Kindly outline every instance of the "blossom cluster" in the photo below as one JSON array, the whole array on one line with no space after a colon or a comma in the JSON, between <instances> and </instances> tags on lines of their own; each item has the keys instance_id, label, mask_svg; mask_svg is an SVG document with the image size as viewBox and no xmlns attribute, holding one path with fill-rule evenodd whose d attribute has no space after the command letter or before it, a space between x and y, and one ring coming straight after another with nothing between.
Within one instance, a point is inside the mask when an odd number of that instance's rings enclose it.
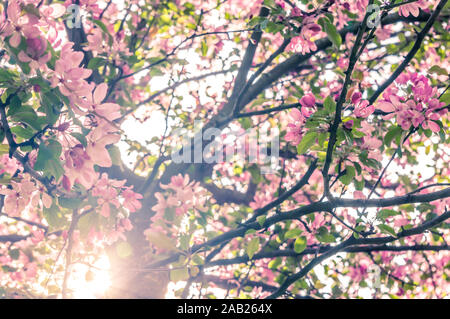
<instances>
[{"instance_id":1,"label":"blossom cluster","mask_svg":"<svg viewBox=\"0 0 450 319\"><path fill-rule=\"evenodd\" d=\"M438 132L442 129L437 122L447 111L444 107L445 103L439 101L438 96L437 88L430 85L430 81L426 76L411 72L402 74L395 82L395 85L388 88L383 95L383 98L376 103L376 107L380 110L388 114L383 117L386 120L395 118L396 123L404 130L408 130L412 126L417 129L420 125L424 129L429 129L434 132Z\"/></svg>"}]
</instances>

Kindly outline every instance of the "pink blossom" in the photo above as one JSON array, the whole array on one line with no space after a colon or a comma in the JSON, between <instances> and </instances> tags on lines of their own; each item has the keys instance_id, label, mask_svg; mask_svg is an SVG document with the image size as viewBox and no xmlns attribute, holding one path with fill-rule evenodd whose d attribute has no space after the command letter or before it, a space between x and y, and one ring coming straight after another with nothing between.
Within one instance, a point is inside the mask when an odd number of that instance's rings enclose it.
<instances>
[{"instance_id":1,"label":"pink blossom","mask_svg":"<svg viewBox=\"0 0 450 319\"><path fill-rule=\"evenodd\" d=\"M4 30L4 36L10 36L9 43L12 47L17 48L20 44L22 37L22 33L27 38L33 38L38 37L40 32L38 28L34 26L37 22L33 16L28 14L22 15L22 10L18 1L10 1L7 9L8 19L7 24Z\"/></svg>"},{"instance_id":2,"label":"pink blossom","mask_svg":"<svg viewBox=\"0 0 450 319\"><path fill-rule=\"evenodd\" d=\"M413 97L417 100L410 99L406 100L395 95L388 95L386 99L382 100L377 103L377 108L388 114L383 117L385 120L393 118L395 115L397 123L401 126L403 130L408 130L412 125L418 128L421 124L424 129L430 129L434 132L440 132L440 126L435 121L439 120L439 114L434 111L444 105L444 103L440 103L437 99L431 97L436 93L428 85L423 83L423 78L421 78L415 82L417 86L414 90L418 94ZM424 103L428 103L428 109L424 107Z\"/></svg>"},{"instance_id":3,"label":"pink blossom","mask_svg":"<svg viewBox=\"0 0 450 319\"><path fill-rule=\"evenodd\" d=\"M126 188L121 194L121 195L124 199L124 203L123 204L125 208L127 208L130 212L134 212L140 209L141 209L142 206L140 201L143 197L142 195L133 191L129 188Z\"/></svg>"},{"instance_id":4,"label":"pink blossom","mask_svg":"<svg viewBox=\"0 0 450 319\"><path fill-rule=\"evenodd\" d=\"M96 139L92 136L88 137L89 141L86 149L86 153L92 161L93 163L103 167L111 167L112 163L108 150L106 149L106 145L117 143L120 139L120 136L117 134L106 134Z\"/></svg>"},{"instance_id":5,"label":"pink blossom","mask_svg":"<svg viewBox=\"0 0 450 319\"><path fill-rule=\"evenodd\" d=\"M85 187L89 188L93 185L95 174L93 163L90 157L82 145L80 143L74 147L70 149L65 152L65 167L66 171L65 178L63 178L63 185L66 189L70 186L73 186L76 181Z\"/></svg>"},{"instance_id":6,"label":"pink blossom","mask_svg":"<svg viewBox=\"0 0 450 319\"><path fill-rule=\"evenodd\" d=\"M369 105L369 102L366 100L361 100L355 105L354 112L355 116L358 117L366 118L370 115L375 111L375 107L373 105Z\"/></svg>"},{"instance_id":7,"label":"pink blossom","mask_svg":"<svg viewBox=\"0 0 450 319\"><path fill-rule=\"evenodd\" d=\"M44 39L38 37L36 38L27 38L26 43L27 41L27 47L26 51L20 51L18 55L18 59L22 62L28 63L29 61L31 67L36 69L44 65L50 60L51 56L50 52L45 53L47 45Z\"/></svg>"},{"instance_id":8,"label":"pink blossom","mask_svg":"<svg viewBox=\"0 0 450 319\"><path fill-rule=\"evenodd\" d=\"M166 208L171 207L172 207L178 204L178 202L175 198L171 196L166 200L162 194L158 192L156 193L155 194L156 199L157 197L158 203L154 206L151 209L159 214L164 214Z\"/></svg>"},{"instance_id":9,"label":"pink blossom","mask_svg":"<svg viewBox=\"0 0 450 319\"><path fill-rule=\"evenodd\" d=\"M24 268L24 273L26 278L28 279L32 279L36 277L37 275L37 273L38 267L36 263L32 262L33 263L27 263L25 267Z\"/></svg>"},{"instance_id":10,"label":"pink blossom","mask_svg":"<svg viewBox=\"0 0 450 319\"><path fill-rule=\"evenodd\" d=\"M31 240L33 244L36 244L40 242L44 239L45 235L43 230L39 229L32 232Z\"/></svg>"},{"instance_id":11,"label":"pink blossom","mask_svg":"<svg viewBox=\"0 0 450 319\"><path fill-rule=\"evenodd\" d=\"M285 140L289 142L291 142L295 145L298 145L300 143L302 136L302 131L305 120L305 118L301 112L297 109L292 109L289 115L290 117L293 121L293 123L289 123L287 126L287 133L285 136Z\"/></svg>"},{"instance_id":12,"label":"pink blossom","mask_svg":"<svg viewBox=\"0 0 450 319\"><path fill-rule=\"evenodd\" d=\"M315 42L311 39L322 29L315 22L313 17L307 17L303 20L303 24L299 36L292 38L290 45L289 43L289 48L291 51L298 52L304 54L318 50Z\"/></svg>"},{"instance_id":13,"label":"pink blossom","mask_svg":"<svg viewBox=\"0 0 450 319\"><path fill-rule=\"evenodd\" d=\"M355 199L366 199L366 197L362 191L354 191L353 195Z\"/></svg>"},{"instance_id":14,"label":"pink blossom","mask_svg":"<svg viewBox=\"0 0 450 319\"><path fill-rule=\"evenodd\" d=\"M414 16L414 17L418 17L419 13L419 9L425 9L427 6L426 2L422 0L419 0L414 2L405 4L399 6L399 14L402 16L406 17L410 15L410 14Z\"/></svg>"},{"instance_id":15,"label":"pink blossom","mask_svg":"<svg viewBox=\"0 0 450 319\"><path fill-rule=\"evenodd\" d=\"M371 150L378 149L383 143L378 138L370 136L366 136L363 138L364 144L363 142L362 148Z\"/></svg>"},{"instance_id":16,"label":"pink blossom","mask_svg":"<svg viewBox=\"0 0 450 319\"><path fill-rule=\"evenodd\" d=\"M79 67L84 57L83 52L74 51L72 48L73 44L69 42L62 47L61 54L61 58L55 62L55 72L51 80L52 87L58 86L62 94L66 96L71 96L73 93L77 96L88 96L90 89L87 82L83 80L91 76L92 70Z\"/></svg>"},{"instance_id":17,"label":"pink blossom","mask_svg":"<svg viewBox=\"0 0 450 319\"><path fill-rule=\"evenodd\" d=\"M13 216L19 216L22 211L27 207L30 202L33 193L36 189L35 184L29 180L22 180L20 183L18 182L11 181L11 188L4 188L0 189L0 194L5 195L4 204L4 210L8 215Z\"/></svg>"},{"instance_id":18,"label":"pink blossom","mask_svg":"<svg viewBox=\"0 0 450 319\"><path fill-rule=\"evenodd\" d=\"M103 52L104 48L103 47L103 36L102 32L100 28L94 28L91 32L93 33L86 36L89 43L89 45L86 50L91 50L95 57L99 52Z\"/></svg>"}]
</instances>

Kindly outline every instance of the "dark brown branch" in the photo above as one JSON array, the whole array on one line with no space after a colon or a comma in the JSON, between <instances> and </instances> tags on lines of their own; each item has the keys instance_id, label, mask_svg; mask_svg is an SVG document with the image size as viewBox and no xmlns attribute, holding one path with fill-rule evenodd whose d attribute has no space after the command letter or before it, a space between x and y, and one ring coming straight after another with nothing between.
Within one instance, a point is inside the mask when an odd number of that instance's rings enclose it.
<instances>
[{"instance_id":1,"label":"dark brown branch","mask_svg":"<svg viewBox=\"0 0 450 319\"><path fill-rule=\"evenodd\" d=\"M231 230L204 243L196 245L191 248L191 253L207 247L212 247L236 237L244 236L248 229L253 229L258 230L263 229L282 221L297 219L310 213L328 211L340 207L352 207L356 208L365 206L370 207L384 207L395 206L410 203L417 203L430 202L439 199L450 197L450 188L427 194L410 194L384 199L358 200L337 198L332 202L317 202L286 212L278 214L266 219L262 226L257 222L246 223L244 226ZM384 241L379 238L367 238L358 240L358 244L383 244L393 240ZM151 267L156 267L176 261L180 254L176 253L168 258L151 265ZM402 232L406 236L410 236L409 233L412 229Z\"/></svg>"},{"instance_id":2,"label":"dark brown branch","mask_svg":"<svg viewBox=\"0 0 450 319\"><path fill-rule=\"evenodd\" d=\"M353 246L342 249L342 252L355 253L380 252L381 251L403 252L412 251L450 251L450 246L444 245L418 245L408 246L404 245L400 246L386 245L363 245L361 246ZM270 259L280 257L292 257L299 258L308 255L313 255L317 253L323 253L331 249L333 246L322 246L318 248L308 248L299 254L292 249L285 249L258 253L253 256L252 260L263 259ZM206 264L205 268L246 263L250 260L247 255L228 259L221 259L212 261Z\"/></svg>"},{"instance_id":3,"label":"dark brown branch","mask_svg":"<svg viewBox=\"0 0 450 319\"><path fill-rule=\"evenodd\" d=\"M332 159L335 144L337 140L337 133L341 119L342 108L345 101L349 85L351 84L352 73L358 59L359 59L358 50L364 50L364 45L368 45L366 41L360 48L360 45L367 26L367 20L369 16L369 12L367 11L361 24L354 44L351 51L348 67L346 71L346 75L343 86L336 104L335 117L330 129L330 135L327 149L325 162L322 171L324 187L324 195L331 200L332 196L330 192L329 175L328 176L329 169ZM372 6L373 1L369 1L369 6Z\"/></svg>"},{"instance_id":4,"label":"dark brown branch","mask_svg":"<svg viewBox=\"0 0 450 319\"><path fill-rule=\"evenodd\" d=\"M30 235L25 235L27 236L21 235L11 234L13 235L0 235L0 242L10 242L12 243L27 239Z\"/></svg>"},{"instance_id":5,"label":"dark brown branch","mask_svg":"<svg viewBox=\"0 0 450 319\"><path fill-rule=\"evenodd\" d=\"M236 118L252 117L253 116L263 115L275 112L277 112L294 108L302 106L299 104L301 103L295 103L291 104L283 105L276 107L270 108L262 110L244 113L240 113L236 115Z\"/></svg>"},{"instance_id":6,"label":"dark brown branch","mask_svg":"<svg viewBox=\"0 0 450 319\"><path fill-rule=\"evenodd\" d=\"M246 192L244 193L237 191L219 187L214 184L210 183L202 183L203 188L204 187L213 194L214 199L216 199L217 204L221 205L227 203L233 203L241 205L248 205L253 199L256 189L257 185L253 183L250 183Z\"/></svg>"}]
</instances>

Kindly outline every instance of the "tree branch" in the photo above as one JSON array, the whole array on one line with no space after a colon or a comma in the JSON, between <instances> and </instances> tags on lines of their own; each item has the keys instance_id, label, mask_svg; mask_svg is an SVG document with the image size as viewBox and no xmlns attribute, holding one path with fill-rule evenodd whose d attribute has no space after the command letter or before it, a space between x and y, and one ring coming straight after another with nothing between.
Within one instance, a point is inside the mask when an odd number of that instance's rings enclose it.
<instances>
[{"instance_id":1,"label":"tree branch","mask_svg":"<svg viewBox=\"0 0 450 319\"><path fill-rule=\"evenodd\" d=\"M412 48L407 55L401 64L397 68L394 72L377 90L369 99L369 103L373 104L382 93L403 71L415 55L421 46L424 39L427 34L441 11L444 7L448 0L441 0L433 13L429 18L426 24L422 30L417 36L416 40Z\"/></svg>"}]
</instances>

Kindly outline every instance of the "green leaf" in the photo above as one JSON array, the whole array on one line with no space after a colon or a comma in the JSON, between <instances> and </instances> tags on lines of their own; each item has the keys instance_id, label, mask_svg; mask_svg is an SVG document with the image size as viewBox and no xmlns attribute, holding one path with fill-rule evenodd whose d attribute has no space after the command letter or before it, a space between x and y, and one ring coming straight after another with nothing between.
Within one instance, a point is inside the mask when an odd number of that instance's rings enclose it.
<instances>
[{"instance_id":1,"label":"green leaf","mask_svg":"<svg viewBox=\"0 0 450 319\"><path fill-rule=\"evenodd\" d=\"M362 169L361 165L357 162L353 162L353 164L356 170L358 175L360 175L362 173Z\"/></svg>"},{"instance_id":2,"label":"green leaf","mask_svg":"<svg viewBox=\"0 0 450 319\"><path fill-rule=\"evenodd\" d=\"M377 226L383 234L384 233L391 235L395 237L396 235L396 234L393 228L389 226L384 224L379 224L381 225L377 225Z\"/></svg>"},{"instance_id":3,"label":"green leaf","mask_svg":"<svg viewBox=\"0 0 450 319\"><path fill-rule=\"evenodd\" d=\"M86 214L84 214L79 220L77 226L80 231L80 235L84 238L86 238L92 228L97 229L99 228L99 219L100 215L94 212Z\"/></svg>"},{"instance_id":4,"label":"green leaf","mask_svg":"<svg viewBox=\"0 0 450 319\"><path fill-rule=\"evenodd\" d=\"M204 55L204 58L207 54L208 50L208 46L206 42L207 41L202 41L201 44L201 51L203 57Z\"/></svg>"},{"instance_id":5,"label":"green leaf","mask_svg":"<svg viewBox=\"0 0 450 319\"><path fill-rule=\"evenodd\" d=\"M256 230L254 229L249 229L245 232L245 236L253 234L257 233L256 232Z\"/></svg>"},{"instance_id":6,"label":"green leaf","mask_svg":"<svg viewBox=\"0 0 450 319\"><path fill-rule=\"evenodd\" d=\"M239 121L242 126L245 130L249 129L252 125L252 121L247 117L243 117L245 118L241 118Z\"/></svg>"},{"instance_id":7,"label":"green leaf","mask_svg":"<svg viewBox=\"0 0 450 319\"><path fill-rule=\"evenodd\" d=\"M319 133L318 138L318 143L320 147L324 147L324 143L326 140L328 136L328 133L326 133L322 132L324 133Z\"/></svg>"},{"instance_id":8,"label":"green leaf","mask_svg":"<svg viewBox=\"0 0 450 319\"><path fill-rule=\"evenodd\" d=\"M301 154L299 155L306 153L311 146L315 143L315 140L317 136L317 133L312 131L308 131L303 137L300 143L298 144L297 149L298 154Z\"/></svg>"},{"instance_id":9,"label":"green leaf","mask_svg":"<svg viewBox=\"0 0 450 319\"><path fill-rule=\"evenodd\" d=\"M431 67L428 71L428 73L435 73L439 75L443 75L448 76L448 74L446 70L437 65L435 65Z\"/></svg>"},{"instance_id":10,"label":"green leaf","mask_svg":"<svg viewBox=\"0 0 450 319\"><path fill-rule=\"evenodd\" d=\"M11 80L13 80L18 77L17 76L13 71L1 68L0 69L0 83L3 82L7 82Z\"/></svg>"},{"instance_id":11,"label":"green leaf","mask_svg":"<svg viewBox=\"0 0 450 319\"><path fill-rule=\"evenodd\" d=\"M45 169L47 161L52 158L52 154L49 150L45 145L43 142L40 146L38 154L36 161L34 165L34 169L39 171L43 171Z\"/></svg>"},{"instance_id":12,"label":"green leaf","mask_svg":"<svg viewBox=\"0 0 450 319\"><path fill-rule=\"evenodd\" d=\"M59 160L52 159L48 161L48 162L46 165L46 175L54 176L57 181L61 178L64 173L64 170Z\"/></svg>"},{"instance_id":13,"label":"green leaf","mask_svg":"<svg viewBox=\"0 0 450 319\"><path fill-rule=\"evenodd\" d=\"M9 145L7 144L1 144L0 147L0 155L7 154L9 153Z\"/></svg>"},{"instance_id":14,"label":"green leaf","mask_svg":"<svg viewBox=\"0 0 450 319\"><path fill-rule=\"evenodd\" d=\"M93 57L95 58L90 59L88 64L88 68L93 70L96 69L101 66L101 65L105 63L105 62L104 58L98 57Z\"/></svg>"},{"instance_id":15,"label":"green leaf","mask_svg":"<svg viewBox=\"0 0 450 319\"><path fill-rule=\"evenodd\" d=\"M51 125L54 125L59 117L61 109L63 104L55 93L51 91L41 94L41 106L38 110L46 114L47 123Z\"/></svg>"},{"instance_id":16,"label":"green leaf","mask_svg":"<svg viewBox=\"0 0 450 319\"><path fill-rule=\"evenodd\" d=\"M365 183L364 180L359 181L356 179L355 178L354 183L356 190L362 191L364 188Z\"/></svg>"},{"instance_id":17,"label":"green leaf","mask_svg":"<svg viewBox=\"0 0 450 319\"><path fill-rule=\"evenodd\" d=\"M352 135L356 138L361 138L365 136L366 134L363 132L356 130L353 126L352 131Z\"/></svg>"},{"instance_id":18,"label":"green leaf","mask_svg":"<svg viewBox=\"0 0 450 319\"><path fill-rule=\"evenodd\" d=\"M15 126L11 128L11 132L15 134L17 136L27 140L34 136L34 130L33 130L30 128L24 128L21 126Z\"/></svg>"},{"instance_id":19,"label":"green leaf","mask_svg":"<svg viewBox=\"0 0 450 319\"><path fill-rule=\"evenodd\" d=\"M102 21L98 20L93 20L93 24L94 23L98 26L99 26L102 31L108 36L108 42L109 46L112 46L113 42L113 38L111 34L109 32L106 26Z\"/></svg>"},{"instance_id":20,"label":"green leaf","mask_svg":"<svg viewBox=\"0 0 450 319\"><path fill-rule=\"evenodd\" d=\"M342 39L336 28L328 19L324 19L324 30L327 34L329 38L335 47L338 49L342 43Z\"/></svg>"},{"instance_id":21,"label":"green leaf","mask_svg":"<svg viewBox=\"0 0 450 319\"><path fill-rule=\"evenodd\" d=\"M22 7L22 10L29 14L33 15L39 18L41 18L39 10L36 6L31 3L28 4Z\"/></svg>"},{"instance_id":22,"label":"green leaf","mask_svg":"<svg viewBox=\"0 0 450 319\"><path fill-rule=\"evenodd\" d=\"M336 105L336 104L333 98L329 95L330 96L327 96L323 103L324 107L324 108L327 112L329 114L335 111Z\"/></svg>"},{"instance_id":23,"label":"green leaf","mask_svg":"<svg viewBox=\"0 0 450 319\"><path fill-rule=\"evenodd\" d=\"M120 151L118 147L114 145L111 146L107 148L107 149L110 156L113 165L120 166L121 164L121 156Z\"/></svg>"},{"instance_id":24,"label":"green leaf","mask_svg":"<svg viewBox=\"0 0 450 319\"><path fill-rule=\"evenodd\" d=\"M179 247L181 250L185 250L185 251L189 249L190 243L190 235L186 234L182 234L179 238Z\"/></svg>"},{"instance_id":25,"label":"green leaf","mask_svg":"<svg viewBox=\"0 0 450 319\"><path fill-rule=\"evenodd\" d=\"M263 2L265 6L271 7L272 8L276 8L277 6L275 1L273 0L264 0Z\"/></svg>"},{"instance_id":26,"label":"green leaf","mask_svg":"<svg viewBox=\"0 0 450 319\"><path fill-rule=\"evenodd\" d=\"M34 167L35 170L44 171L44 174L48 176L54 176L57 181L64 174L64 170L60 162L59 157L62 151L62 147L60 143L53 139L47 141L40 144L39 149L38 155Z\"/></svg>"},{"instance_id":27,"label":"green leaf","mask_svg":"<svg viewBox=\"0 0 450 319\"><path fill-rule=\"evenodd\" d=\"M74 132L70 134L74 137L85 147L87 146L87 142L86 138L83 134L75 132Z\"/></svg>"},{"instance_id":28,"label":"green leaf","mask_svg":"<svg viewBox=\"0 0 450 319\"><path fill-rule=\"evenodd\" d=\"M392 141L396 136L401 135L402 131L403 131L401 127L397 126L393 126L391 127L390 127L384 138L385 145L389 147L390 146Z\"/></svg>"},{"instance_id":29,"label":"green leaf","mask_svg":"<svg viewBox=\"0 0 450 319\"><path fill-rule=\"evenodd\" d=\"M79 208L83 200L79 198L71 198L59 197L58 200L59 205L62 207L71 209L75 209Z\"/></svg>"},{"instance_id":30,"label":"green leaf","mask_svg":"<svg viewBox=\"0 0 450 319\"><path fill-rule=\"evenodd\" d=\"M281 266L282 260L280 257L278 257L274 259L269 262L268 267L271 269L277 269L280 264Z\"/></svg>"},{"instance_id":31,"label":"green leaf","mask_svg":"<svg viewBox=\"0 0 450 319\"><path fill-rule=\"evenodd\" d=\"M377 218L384 220L390 217L395 216L400 214L400 212L390 209L381 209L377 214Z\"/></svg>"},{"instance_id":32,"label":"green leaf","mask_svg":"<svg viewBox=\"0 0 450 319\"><path fill-rule=\"evenodd\" d=\"M294 250L296 253L300 253L304 251L306 249L307 245L307 241L305 236L302 236L297 238L294 244Z\"/></svg>"},{"instance_id":33,"label":"green leaf","mask_svg":"<svg viewBox=\"0 0 450 319\"><path fill-rule=\"evenodd\" d=\"M18 112L12 115L11 118L16 122L21 123L25 123L27 124L33 128L38 131L41 130L42 123L39 119L37 115L34 110L30 111L30 112L26 111L22 112Z\"/></svg>"},{"instance_id":34,"label":"green leaf","mask_svg":"<svg viewBox=\"0 0 450 319\"><path fill-rule=\"evenodd\" d=\"M63 227L67 224L67 220L64 215L60 208L53 202L51 207L47 209L47 208L44 207L43 212L43 214L51 230L59 229Z\"/></svg>"},{"instance_id":35,"label":"green leaf","mask_svg":"<svg viewBox=\"0 0 450 319\"><path fill-rule=\"evenodd\" d=\"M20 250L18 249L10 249L8 253L10 257L14 260L17 260L19 258L20 254Z\"/></svg>"},{"instance_id":36,"label":"green leaf","mask_svg":"<svg viewBox=\"0 0 450 319\"><path fill-rule=\"evenodd\" d=\"M439 102L445 102L443 103L449 104L450 102L450 90L447 90L441 97L439 100L441 101Z\"/></svg>"},{"instance_id":37,"label":"green leaf","mask_svg":"<svg viewBox=\"0 0 450 319\"><path fill-rule=\"evenodd\" d=\"M170 280L173 281L177 282L178 281L183 281L188 279L189 277L189 272L187 267L184 267L182 268L170 270Z\"/></svg>"},{"instance_id":38,"label":"green leaf","mask_svg":"<svg viewBox=\"0 0 450 319\"><path fill-rule=\"evenodd\" d=\"M266 220L266 216L258 216L256 220L262 228Z\"/></svg>"},{"instance_id":39,"label":"green leaf","mask_svg":"<svg viewBox=\"0 0 450 319\"><path fill-rule=\"evenodd\" d=\"M274 34L282 30L283 30L284 26L283 24L279 24L271 21L268 21L266 28L266 30L268 33L272 33Z\"/></svg>"},{"instance_id":40,"label":"green leaf","mask_svg":"<svg viewBox=\"0 0 450 319\"><path fill-rule=\"evenodd\" d=\"M252 179L253 180L255 184L259 184L262 180L262 178L260 168L258 165L254 164L250 166L249 166L247 170L250 172Z\"/></svg>"},{"instance_id":41,"label":"green leaf","mask_svg":"<svg viewBox=\"0 0 450 319\"><path fill-rule=\"evenodd\" d=\"M252 259L254 255L259 249L260 245L259 239L260 238L256 237L249 242L246 248L247 256L248 254L249 259Z\"/></svg>"},{"instance_id":42,"label":"green leaf","mask_svg":"<svg viewBox=\"0 0 450 319\"><path fill-rule=\"evenodd\" d=\"M117 255L121 258L126 258L132 255L133 250L131 245L127 242L125 241L121 241L116 247L116 251Z\"/></svg>"},{"instance_id":43,"label":"green leaf","mask_svg":"<svg viewBox=\"0 0 450 319\"><path fill-rule=\"evenodd\" d=\"M204 263L204 259L200 256L198 254L194 254L192 257L192 262L193 260L194 264L199 265L203 265Z\"/></svg>"},{"instance_id":44,"label":"green leaf","mask_svg":"<svg viewBox=\"0 0 450 319\"><path fill-rule=\"evenodd\" d=\"M298 237L302 232L302 230L300 229L292 229L286 232L284 237L287 239L290 239Z\"/></svg>"},{"instance_id":45,"label":"green leaf","mask_svg":"<svg viewBox=\"0 0 450 319\"><path fill-rule=\"evenodd\" d=\"M17 95L16 95L11 98L7 114L9 116L19 111L22 105L22 102Z\"/></svg>"},{"instance_id":46,"label":"green leaf","mask_svg":"<svg viewBox=\"0 0 450 319\"><path fill-rule=\"evenodd\" d=\"M341 182L345 184L345 185L349 185L353 180L356 174L356 171L354 167L352 166L346 166L346 174L340 177Z\"/></svg>"},{"instance_id":47,"label":"green leaf","mask_svg":"<svg viewBox=\"0 0 450 319\"><path fill-rule=\"evenodd\" d=\"M147 240L151 243L160 248L162 248L171 251L178 250L173 242L174 240L170 238L163 234L155 232L151 232L153 233L147 233Z\"/></svg>"},{"instance_id":48,"label":"green leaf","mask_svg":"<svg viewBox=\"0 0 450 319\"><path fill-rule=\"evenodd\" d=\"M330 243L335 242L335 239L333 235L329 233L328 229L326 227L322 226L318 229L316 236L316 238L321 242L326 243Z\"/></svg>"}]
</instances>

